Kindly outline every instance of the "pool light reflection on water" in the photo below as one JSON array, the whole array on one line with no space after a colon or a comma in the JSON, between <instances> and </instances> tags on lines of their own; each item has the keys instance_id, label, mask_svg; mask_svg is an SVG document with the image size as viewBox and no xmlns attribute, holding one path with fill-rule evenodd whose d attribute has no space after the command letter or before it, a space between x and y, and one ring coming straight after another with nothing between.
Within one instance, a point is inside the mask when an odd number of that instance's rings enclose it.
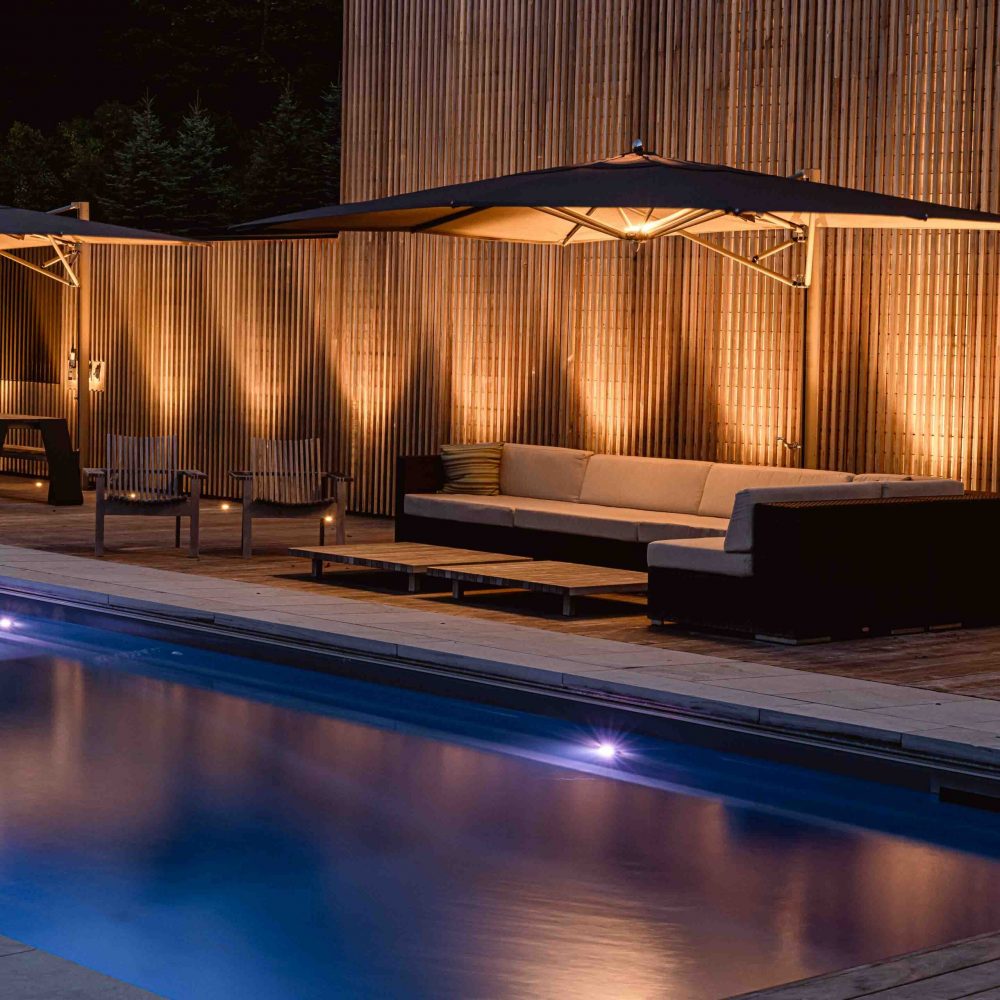
<instances>
[{"instance_id":1,"label":"pool light reflection on water","mask_svg":"<svg viewBox=\"0 0 1000 1000\"><path fill-rule=\"evenodd\" d=\"M174 998L448 997L705 1000L908 951L1000 927L1000 842L994 818L906 792L641 738L603 726L585 727L99 632L22 620L0 649L0 932Z\"/></svg>"}]
</instances>

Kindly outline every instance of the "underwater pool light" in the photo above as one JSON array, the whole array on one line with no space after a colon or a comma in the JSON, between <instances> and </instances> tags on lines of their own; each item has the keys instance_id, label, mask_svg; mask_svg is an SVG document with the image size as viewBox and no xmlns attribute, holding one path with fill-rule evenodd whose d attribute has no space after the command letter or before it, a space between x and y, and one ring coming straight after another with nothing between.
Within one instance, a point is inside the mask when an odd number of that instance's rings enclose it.
<instances>
[{"instance_id":1,"label":"underwater pool light","mask_svg":"<svg viewBox=\"0 0 1000 1000\"><path fill-rule=\"evenodd\" d=\"M0 629L5 630L9 630L13 627L14 623L13 619L7 616L2 616L0 619Z\"/></svg>"},{"instance_id":2,"label":"underwater pool light","mask_svg":"<svg viewBox=\"0 0 1000 1000\"><path fill-rule=\"evenodd\" d=\"M616 758L619 752L618 746L610 741L601 741L595 746L594 751L597 756L604 760L612 760Z\"/></svg>"}]
</instances>

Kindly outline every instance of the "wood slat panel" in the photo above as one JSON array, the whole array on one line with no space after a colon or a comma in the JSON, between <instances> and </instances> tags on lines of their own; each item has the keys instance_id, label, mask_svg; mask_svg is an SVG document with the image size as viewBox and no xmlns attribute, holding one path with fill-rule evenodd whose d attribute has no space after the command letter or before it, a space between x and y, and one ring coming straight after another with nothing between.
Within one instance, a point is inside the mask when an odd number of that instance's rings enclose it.
<instances>
[{"instance_id":1,"label":"wood slat panel","mask_svg":"<svg viewBox=\"0 0 1000 1000\"><path fill-rule=\"evenodd\" d=\"M638 254L623 246L525 247L423 236L348 234L336 241L217 244L212 250L102 249L94 254L94 356L108 360L108 391L96 398L95 434L178 434L182 464L204 467L210 493L228 492L227 469L245 466L250 437L322 438L325 465L350 467L356 476L351 505L364 512L390 512L395 454L433 450L444 441L513 440L583 446L602 451L792 465L800 458L777 441L801 437L803 297L679 240L645 246ZM658 0L444 0L347 0L345 18L344 199L349 200L616 154L638 135L659 153L778 172L814 167L828 181L1000 211L1000 16L996 5L970 0ZM998 488L1000 427L1000 238L995 234L830 233L821 236L820 464L830 468L955 474L971 487ZM72 342L73 294L50 290L36 275L0 275L0 407L62 413L70 405L65 385L37 382L39 358L63 359ZM38 329L51 337L39 353Z\"/></svg>"}]
</instances>

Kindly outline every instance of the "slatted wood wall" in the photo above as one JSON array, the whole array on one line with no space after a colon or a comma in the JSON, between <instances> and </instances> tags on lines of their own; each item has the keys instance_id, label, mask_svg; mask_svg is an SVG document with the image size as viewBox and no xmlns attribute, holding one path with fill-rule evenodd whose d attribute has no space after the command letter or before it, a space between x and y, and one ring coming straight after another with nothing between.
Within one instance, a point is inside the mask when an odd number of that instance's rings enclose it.
<instances>
[{"instance_id":1,"label":"slatted wood wall","mask_svg":"<svg viewBox=\"0 0 1000 1000\"><path fill-rule=\"evenodd\" d=\"M998 5L972 0L447 0L354 0L346 5L345 201L624 152L636 136L662 154L785 173L814 166L825 180L1000 212L1000 75ZM350 236L342 238L345 330L370 330L363 367L355 373L364 418L355 430L364 506L385 504L385 451L429 449L446 439L512 438L622 452L786 464L798 461L776 438L800 438L802 296L682 243L647 246L636 256L622 246L555 249L484 245L429 236ZM952 474L979 488L997 486L1000 255L997 235L908 235L858 233L825 237L819 462L828 467Z\"/></svg>"},{"instance_id":2,"label":"slatted wood wall","mask_svg":"<svg viewBox=\"0 0 1000 1000\"><path fill-rule=\"evenodd\" d=\"M106 433L180 433L182 460L210 472L209 491L227 491L226 470L243 464L250 434L323 437L329 463L354 467L356 509L389 512L396 453L433 450L445 440L505 439L586 446L597 450L792 465L799 459L776 439L801 437L802 296L683 243L561 249L482 244L431 236L349 234L337 241L220 244L209 250L102 250L95 254L94 356L109 360L108 391L96 399L95 447ZM1000 17L997 4L971 0L347 0L345 20L344 200L617 154L639 135L658 153L780 172L815 166L828 181L1000 211ZM1000 469L1000 241L996 235L833 233L824 236L819 462L826 467L958 475L971 487L997 487ZM0 279L0 349L62 359L71 342L72 295L38 290L43 279L19 273ZM0 406L56 412L68 404L65 386L24 382L24 360L0 367ZM41 317L52 331L47 354L23 332Z\"/></svg>"}]
</instances>

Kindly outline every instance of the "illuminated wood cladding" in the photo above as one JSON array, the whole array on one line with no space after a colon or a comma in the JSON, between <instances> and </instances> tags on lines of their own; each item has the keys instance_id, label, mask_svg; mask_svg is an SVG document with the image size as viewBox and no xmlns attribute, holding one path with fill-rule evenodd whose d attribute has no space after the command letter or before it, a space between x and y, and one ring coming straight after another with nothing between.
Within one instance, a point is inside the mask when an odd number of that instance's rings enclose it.
<instances>
[{"instance_id":1,"label":"illuminated wood cladding","mask_svg":"<svg viewBox=\"0 0 1000 1000\"><path fill-rule=\"evenodd\" d=\"M244 464L251 435L322 436L331 465L353 466L356 509L388 513L396 453L433 450L445 440L503 439L585 446L596 450L778 464L798 462L776 439L801 437L803 296L683 242L653 242L638 253L619 245L565 249L480 243L432 236L347 234L338 241L217 243L212 249L99 249L94 252L94 357L109 360L107 392L95 397L95 448L107 432L180 435L182 460L209 473L209 493L232 492L225 471ZM1000 212L1000 67L998 5L975 0L467 0L347 0L345 19L344 200L616 154L638 136L658 153L783 173L814 166L831 182ZM1000 473L1000 239L997 234L896 234L821 233L822 349L819 361L819 463L825 467L957 475L972 487L997 487ZM0 278L0 350L60 365L72 342L73 296L21 272ZM24 360L0 367L0 408L63 412L69 402L65 386L24 381ZM33 333L41 323L52 333L44 351Z\"/></svg>"},{"instance_id":2,"label":"illuminated wood cladding","mask_svg":"<svg viewBox=\"0 0 1000 1000\"><path fill-rule=\"evenodd\" d=\"M814 166L830 182L1000 211L1000 69L997 5L969 0L732 0L563 0L414 3L410 0L351 0L346 6L344 201L615 154L637 136L660 154L785 173ZM358 389L355 460L367 509L384 505L389 467L380 450L426 450L445 440L517 439L623 452L779 464L797 461L776 439L800 437L802 296L680 242L646 245L637 256L620 245L557 249L493 245L429 236L347 235L341 238L345 337L365 331L354 382ZM997 486L1000 266L997 234L823 234L822 351L819 361L819 464L837 468L952 474L974 487Z\"/></svg>"}]
</instances>

